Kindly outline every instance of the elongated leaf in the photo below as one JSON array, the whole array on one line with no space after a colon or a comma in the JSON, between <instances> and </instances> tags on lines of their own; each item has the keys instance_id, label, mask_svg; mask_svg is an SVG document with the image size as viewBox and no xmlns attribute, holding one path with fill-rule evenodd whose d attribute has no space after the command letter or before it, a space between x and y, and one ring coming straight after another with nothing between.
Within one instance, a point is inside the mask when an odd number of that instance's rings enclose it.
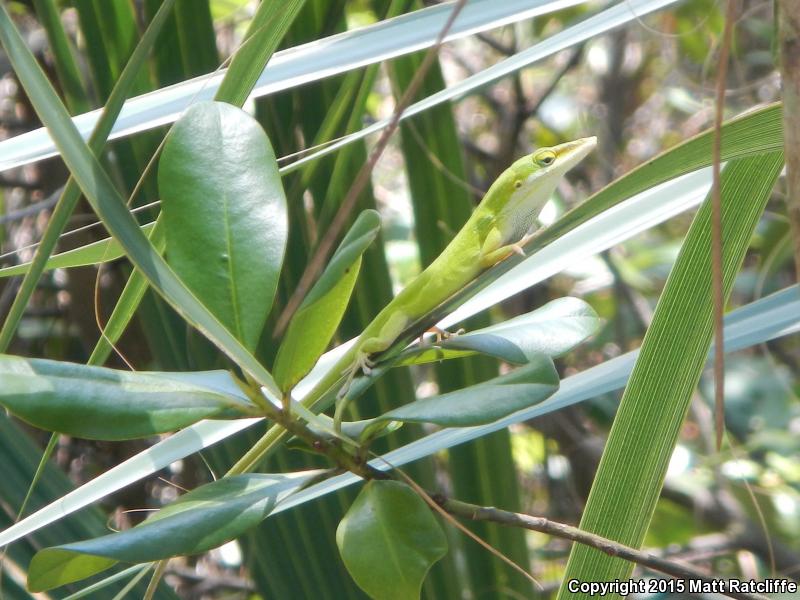
<instances>
[{"instance_id":1,"label":"elongated leaf","mask_svg":"<svg viewBox=\"0 0 800 600\"><path fill-rule=\"evenodd\" d=\"M217 443L261 421L257 419L241 419L227 422L201 422L175 434L120 464L0 533L0 546L13 542L104 497L152 474L176 461ZM559 391L542 403L490 424L471 428L453 428L436 432L385 455L384 459L393 465L400 466L440 451L484 436L490 433L621 388L625 384L638 354L638 349L565 379ZM800 331L800 294L796 285L734 311L726 317L725 352L732 352ZM276 512L289 509L357 482L357 477L346 474L299 491L276 508ZM377 469L385 469L387 464L382 460L372 463Z\"/></svg>"},{"instance_id":2,"label":"elongated leaf","mask_svg":"<svg viewBox=\"0 0 800 600\"><path fill-rule=\"evenodd\" d=\"M304 299L291 321L280 347L274 366L274 376L279 387L286 392L309 372L332 338L337 329L349 301L360 267L362 254L374 240L380 228L380 217L375 210L367 210L361 213L343 240L323 273Z\"/></svg>"},{"instance_id":3,"label":"elongated leaf","mask_svg":"<svg viewBox=\"0 0 800 600\"><path fill-rule=\"evenodd\" d=\"M35 254L28 274L26 274L0 331L0 353L6 350L46 264L80 196L80 189L74 178L70 177L48 223L47 227ZM169 16L175 0L165 0L150 23L116 83L89 139L89 147L98 156L103 149L108 135L126 99L130 93L139 71Z\"/></svg>"},{"instance_id":4,"label":"elongated leaf","mask_svg":"<svg viewBox=\"0 0 800 600\"><path fill-rule=\"evenodd\" d=\"M556 392L559 386L559 378L552 361L548 356L541 354L535 357L530 357L527 364L509 373L461 390L421 399L392 410L378 417L374 422L382 423L393 421L429 423L450 427L467 427L489 423L541 402Z\"/></svg>"},{"instance_id":5,"label":"elongated leaf","mask_svg":"<svg viewBox=\"0 0 800 600\"><path fill-rule=\"evenodd\" d=\"M191 107L171 130L161 156L158 176L166 233L168 262L188 287L231 332L251 351L255 348L272 304L283 259L288 231L286 203L271 144L259 123L239 108L221 102L203 102Z\"/></svg>"},{"instance_id":6,"label":"elongated leaf","mask_svg":"<svg viewBox=\"0 0 800 600\"><path fill-rule=\"evenodd\" d=\"M228 477L199 487L181 497L132 529L85 541L44 549L36 554L29 567L28 586L31 591L43 591L88 577L120 562L139 563L159 560L179 555L197 554L216 547L240 535L257 524L267 516L279 500L300 481L312 476L314 472L284 475L250 474Z\"/></svg>"},{"instance_id":7,"label":"elongated leaf","mask_svg":"<svg viewBox=\"0 0 800 600\"><path fill-rule=\"evenodd\" d=\"M712 335L712 305L708 267L710 263L710 201L706 201L694 221L660 299L620 405L581 522L581 528L635 547L641 544L650 522L683 419L705 363ZM731 160L722 173L721 196L723 200L724 278L725 297L729 295L752 234L783 164L782 152ZM577 544L572 550L564 580L594 578L600 581L625 579L634 565ZM582 598L589 595L569 593L563 585L559 597Z\"/></svg>"},{"instance_id":8,"label":"elongated leaf","mask_svg":"<svg viewBox=\"0 0 800 600\"><path fill-rule=\"evenodd\" d=\"M408 600L419 597L422 583L430 567L447 553L447 541L444 533L425 502L407 485L393 481L370 481L364 487L338 526L336 538L342 558L353 579L372 598L378 600Z\"/></svg>"},{"instance_id":9,"label":"elongated leaf","mask_svg":"<svg viewBox=\"0 0 800 600\"><path fill-rule=\"evenodd\" d=\"M47 271L59 268L71 268L98 264L113 261L126 255L117 241L112 238L107 238L75 249L52 255L45 263L43 271ZM0 268L0 278L24 275L30 270L32 262L28 262L8 267ZM149 223L141 227L143 233L149 234L155 223Z\"/></svg>"},{"instance_id":10,"label":"elongated leaf","mask_svg":"<svg viewBox=\"0 0 800 600\"><path fill-rule=\"evenodd\" d=\"M214 342L246 371L275 395L279 393L271 376L233 335L223 326L177 277L141 232L112 181L81 138L52 88L14 26L4 5L0 5L0 37L15 70L37 113L50 130L52 136L61 149L64 160L95 211L115 238L119 240L129 258L146 277L154 288L165 297L179 313Z\"/></svg>"},{"instance_id":11,"label":"elongated leaf","mask_svg":"<svg viewBox=\"0 0 800 600\"><path fill-rule=\"evenodd\" d=\"M261 48L255 55L249 53L235 55L222 83L230 79L232 85L225 85L216 92L215 100L241 106L237 99L246 97L252 90L252 70L261 71L284 36L292 20L282 19L272 20L263 16L271 14L276 5L272 3L261 3L246 35L247 43ZM91 360L99 363L104 361L112 350L112 344L116 342L124 331L140 303L147 288L147 282L139 271L134 271L128 281L118 302L109 318L106 329L92 353ZM151 240L160 254L164 248L162 219L158 218ZM284 3L283 8L288 7L287 14L293 11L295 5L301 4L304 0L292 0L291 5Z\"/></svg>"},{"instance_id":12,"label":"elongated leaf","mask_svg":"<svg viewBox=\"0 0 800 600\"><path fill-rule=\"evenodd\" d=\"M306 0L290 0L282 2L267 2L260 5L249 27L243 43L226 73L215 95L216 99L241 107L247 99L270 58L304 4Z\"/></svg>"},{"instance_id":13,"label":"elongated leaf","mask_svg":"<svg viewBox=\"0 0 800 600\"><path fill-rule=\"evenodd\" d=\"M205 418L242 416L252 412L253 406L235 395L189 383L185 377L172 378L164 374L132 372L53 361L0 355L0 375L4 384L0 393L0 404L16 416L39 428L88 439L117 440L137 438L179 429Z\"/></svg>"},{"instance_id":14,"label":"elongated leaf","mask_svg":"<svg viewBox=\"0 0 800 600\"><path fill-rule=\"evenodd\" d=\"M53 57L54 66L64 93L65 100L72 114L89 110L90 104L81 79L80 71L74 57L67 35L61 22L58 8L54 0L34 0L37 18L45 30Z\"/></svg>"},{"instance_id":15,"label":"elongated leaf","mask_svg":"<svg viewBox=\"0 0 800 600\"><path fill-rule=\"evenodd\" d=\"M436 348L414 347L404 352L397 364L421 364L446 359L468 356L478 353L489 355L511 363L523 364L542 354L554 358L565 354L594 334L600 327L601 321L590 305L577 298L566 297L552 301L538 309L495 325L464 334L451 336L436 344Z\"/></svg>"},{"instance_id":16,"label":"elongated leaf","mask_svg":"<svg viewBox=\"0 0 800 600\"><path fill-rule=\"evenodd\" d=\"M431 46L447 20L453 4L443 4L359 29L316 41L279 52L258 79L251 95L258 97L284 90ZM176 120L191 103L213 98L233 103L235 95L221 97L215 93L228 72L224 71L204 76L139 97L128 103L116 125L112 140ZM466 4L446 38L451 40L578 4L586 0L474 0ZM0 171L52 156L58 151L43 128L0 143ZM75 123L81 133L88 136L99 114L95 111L76 117ZM648 12L636 3L625 14L630 21ZM241 80L248 91L252 86L246 75L250 68L242 68L231 81ZM261 3L259 10L271 11L270 3ZM265 43L258 39L256 45Z\"/></svg>"}]
</instances>

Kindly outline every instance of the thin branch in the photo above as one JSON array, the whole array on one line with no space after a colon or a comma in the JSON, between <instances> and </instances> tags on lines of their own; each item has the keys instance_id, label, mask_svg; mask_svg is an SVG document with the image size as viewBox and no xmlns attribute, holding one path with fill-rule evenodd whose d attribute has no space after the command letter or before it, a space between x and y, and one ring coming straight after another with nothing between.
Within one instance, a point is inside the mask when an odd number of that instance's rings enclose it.
<instances>
[{"instance_id":1,"label":"thin branch","mask_svg":"<svg viewBox=\"0 0 800 600\"><path fill-rule=\"evenodd\" d=\"M483 33L479 33L475 36L481 41L497 52L507 57L511 56L516 53L516 49L514 45L509 45L505 44L489 34Z\"/></svg>"},{"instance_id":2,"label":"thin branch","mask_svg":"<svg viewBox=\"0 0 800 600\"><path fill-rule=\"evenodd\" d=\"M406 483L434 510L440 513L440 515L463 533L481 546L490 553L513 568L532 582L542 591L544 590L543 586L527 571L515 562L498 550L493 547L487 542L454 519L452 515L441 505L438 499L438 495L431 495L421 487L400 469L396 469L397 472Z\"/></svg>"},{"instance_id":3,"label":"thin branch","mask_svg":"<svg viewBox=\"0 0 800 600\"><path fill-rule=\"evenodd\" d=\"M477 521L495 522L504 525L528 529L586 545L608 554L672 576L684 580L695 580L719 587L719 578L699 569L662 558L653 554L636 549L575 527L546 519L502 510L492 507L484 507L448 498L440 494L432 494L422 489L401 471L396 471L433 509L435 504L450 515ZM363 459L361 451L354 456L337 441L331 441L320 436L313 431L301 420L276 405L264 400L257 389L243 384L240 388L263 410L266 417L285 429L334 462L338 469L349 471L365 480L392 478L389 473L375 468ZM766 600L767 597L759 594L727 591L724 595L741 600ZM523 569L503 556L499 556L530 577ZM469 536L486 546L484 542L469 532ZM330 471L323 476L330 476Z\"/></svg>"},{"instance_id":4,"label":"thin branch","mask_svg":"<svg viewBox=\"0 0 800 600\"><path fill-rule=\"evenodd\" d=\"M390 139L397 128L402 114L416 95L428 71L432 65L444 40L454 21L467 1L459 0L454 6L445 25L439 33L434 44L427 52L422 63L401 99L396 106L389 124L383 131L366 162L359 171L333 219L312 256L293 293L276 322L273 337L279 338L310 288L319 275L354 208L359 197L369 181L373 168L387 146Z\"/></svg>"},{"instance_id":5,"label":"thin branch","mask_svg":"<svg viewBox=\"0 0 800 600\"><path fill-rule=\"evenodd\" d=\"M528 106L522 116L523 121L537 114L543 104L555 90L563 77L571 70L578 65L583 54L585 44L581 44L576 46L569 58L551 79L549 84L539 95L532 105Z\"/></svg>"},{"instance_id":6,"label":"thin branch","mask_svg":"<svg viewBox=\"0 0 800 600\"><path fill-rule=\"evenodd\" d=\"M781 69L783 100L784 146L788 186L787 209L793 239L796 279L800 283L800 3L793 0L781 0L777 3L779 10L779 40L781 56Z\"/></svg>"},{"instance_id":7,"label":"thin branch","mask_svg":"<svg viewBox=\"0 0 800 600\"><path fill-rule=\"evenodd\" d=\"M715 340L714 365L716 445L717 450L721 449L724 428L724 311L723 252L721 191L720 186L721 133L724 105L724 97L733 25L735 21L734 0L727 0L724 35L720 53L716 90L716 104L712 163L713 175L711 206L711 246L712 292Z\"/></svg>"},{"instance_id":8,"label":"thin branch","mask_svg":"<svg viewBox=\"0 0 800 600\"><path fill-rule=\"evenodd\" d=\"M43 211L53 207L56 204L63 189L63 185L48 197L17 210L9 212L0 216L0 225L21 220L28 217L37 215ZM1 182L0 187L12 187L5 182Z\"/></svg>"},{"instance_id":9,"label":"thin branch","mask_svg":"<svg viewBox=\"0 0 800 600\"><path fill-rule=\"evenodd\" d=\"M572 526L537 517L502 510L492 507L484 507L444 497L434 497L442 508L452 515L476 521L486 521L514 527L519 527L573 541L599 550L609 555L627 560L682 580L698 580L712 585L720 579L698 569L661 558L647 552L635 549ZM744 600L767 600L767 596L752 593L728 592L724 593L729 597Z\"/></svg>"}]
</instances>

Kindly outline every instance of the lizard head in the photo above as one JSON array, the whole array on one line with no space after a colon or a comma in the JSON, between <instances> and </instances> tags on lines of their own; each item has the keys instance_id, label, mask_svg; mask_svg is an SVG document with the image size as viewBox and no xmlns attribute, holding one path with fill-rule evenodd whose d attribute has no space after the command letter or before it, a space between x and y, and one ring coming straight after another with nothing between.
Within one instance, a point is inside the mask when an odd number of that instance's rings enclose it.
<instances>
[{"instance_id":1,"label":"lizard head","mask_svg":"<svg viewBox=\"0 0 800 600\"><path fill-rule=\"evenodd\" d=\"M588 137L550 147L539 148L531 154L516 161L509 170L513 178L512 186L521 191L528 189L547 190L548 199L564 174L580 162L596 145L596 137Z\"/></svg>"},{"instance_id":2,"label":"lizard head","mask_svg":"<svg viewBox=\"0 0 800 600\"><path fill-rule=\"evenodd\" d=\"M542 208L552 195L558 183L565 173L580 162L596 145L596 137L588 137L550 147L540 148L528 155L517 160L496 180L485 197L483 202L498 215L498 220L501 225L504 240L518 239L532 224Z\"/></svg>"}]
</instances>

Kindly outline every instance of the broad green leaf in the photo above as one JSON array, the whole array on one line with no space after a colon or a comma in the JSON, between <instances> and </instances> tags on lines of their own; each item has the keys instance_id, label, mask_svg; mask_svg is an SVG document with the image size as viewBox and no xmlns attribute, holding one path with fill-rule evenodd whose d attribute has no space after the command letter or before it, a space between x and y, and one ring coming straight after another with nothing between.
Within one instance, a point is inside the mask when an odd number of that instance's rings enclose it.
<instances>
[{"instance_id":1,"label":"broad green leaf","mask_svg":"<svg viewBox=\"0 0 800 600\"><path fill-rule=\"evenodd\" d=\"M197 328L246 371L273 394L279 393L270 374L230 332L180 280L142 233L111 179L83 141L63 106L12 22L4 5L0 4L0 38L17 75L39 117L48 128L54 141L60 149L65 162L92 206L110 233L120 242L129 258L146 277L152 286L189 322Z\"/></svg>"},{"instance_id":2,"label":"broad green leaf","mask_svg":"<svg viewBox=\"0 0 800 600\"><path fill-rule=\"evenodd\" d=\"M653 514L686 411L707 359L712 333L712 298L709 274L710 256L710 204L708 198L695 218L661 296L618 410L580 525L583 529L634 547L641 545ZM730 161L722 173L721 186L724 251L723 275L725 298L729 295L752 235L783 165L783 156L780 151ZM577 544L572 549L564 579L611 581L628 578L634 566L630 563ZM589 597L570 593L562 585L559 598Z\"/></svg>"},{"instance_id":3,"label":"broad green leaf","mask_svg":"<svg viewBox=\"0 0 800 600\"><path fill-rule=\"evenodd\" d=\"M206 387L192 383L182 374L175 374L133 372L39 359L28 359L0 354L0 378L3 383L0 393L0 404L16 416L39 428L88 439L113 440L132 439L179 429L205 418L222 418L252 416L254 407L235 394L221 391L219 387Z\"/></svg>"},{"instance_id":4,"label":"broad green leaf","mask_svg":"<svg viewBox=\"0 0 800 600\"><path fill-rule=\"evenodd\" d=\"M430 423L448 427L466 427L490 423L515 412L543 401L557 391L559 386L559 379L552 360L548 356L542 354L529 357L529 363L509 373L501 375L486 382L444 394L421 399L392 410L373 420L377 424L392 421Z\"/></svg>"},{"instance_id":5,"label":"broad green leaf","mask_svg":"<svg viewBox=\"0 0 800 600\"><path fill-rule=\"evenodd\" d=\"M43 591L88 577L112 566L118 562L139 563L161 560L173 556L199 554L237 537L263 520L283 496L297 485L298 479L310 476L313 472L286 475L272 474L250 474L227 477L199 487L181 497L132 529L88 540L45 549L37 553L31 562L28 573L28 586L31 591Z\"/></svg>"},{"instance_id":6,"label":"broad green leaf","mask_svg":"<svg viewBox=\"0 0 800 600\"><path fill-rule=\"evenodd\" d=\"M204 102L191 107L173 127L169 134L160 159L158 178L165 224L167 261L188 287L231 332L250 350L255 348L272 304L283 259L288 229L286 202L271 144L259 123L241 109L222 102Z\"/></svg>"},{"instance_id":7,"label":"broad green leaf","mask_svg":"<svg viewBox=\"0 0 800 600\"><path fill-rule=\"evenodd\" d=\"M437 343L435 347L417 346L405 351L399 361L399 365L420 364L481 353L515 364L524 364L533 358L543 354L554 358L565 354L597 332L601 324L600 319L590 305L578 298L566 297L549 302L543 307L495 325L464 334L451 336Z\"/></svg>"},{"instance_id":8,"label":"broad green leaf","mask_svg":"<svg viewBox=\"0 0 800 600\"><path fill-rule=\"evenodd\" d=\"M261 50L258 54L261 64L250 54L244 57L238 53L234 57L223 81L224 85L229 79L232 85L225 85L216 92L215 100L242 106L243 101L237 103L237 98L245 98L252 90L252 70L261 71L284 36L291 22L282 19L271 21L262 17L273 13L275 3L261 3L245 37L248 44L258 46ZM92 361L99 363L103 362L111 352L112 346L120 337L136 310L147 288L146 278L138 271L134 271L127 282L124 290L108 321L104 335L100 339L92 353ZM163 232L163 221L160 214L155 224L160 224L155 230L151 237L152 242L159 252L163 251L163 233L156 236L156 232ZM304 0L293 0L293 5L302 4ZM294 10L293 6L288 8L288 12ZM268 20L270 25L263 25ZM246 62L243 58L252 59Z\"/></svg>"},{"instance_id":9,"label":"broad green leaf","mask_svg":"<svg viewBox=\"0 0 800 600\"><path fill-rule=\"evenodd\" d=\"M325 270L304 299L291 321L277 354L273 371L276 382L283 391L289 390L308 373L328 345L337 329L349 301L360 267L362 254L374 240L380 228L380 217L375 210L365 210L359 216L334 254Z\"/></svg>"},{"instance_id":10,"label":"broad green leaf","mask_svg":"<svg viewBox=\"0 0 800 600\"><path fill-rule=\"evenodd\" d=\"M112 238L107 238L77 248L53 255L47 260L43 268L44 271L60 268L69 268L92 265L113 261L124 256L124 251L116 240ZM31 269L31 261L17 265L0 268L0 278L24 275ZM155 223L148 223L141 227L142 232L149 235Z\"/></svg>"},{"instance_id":11,"label":"broad green leaf","mask_svg":"<svg viewBox=\"0 0 800 600\"><path fill-rule=\"evenodd\" d=\"M344 563L356 583L374 600L408 600L419 597L422 583L430 567L446 554L448 545L445 534L425 502L408 486L400 482L372 480L366 484L337 528L336 539Z\"/></svg>"}]
</instances>

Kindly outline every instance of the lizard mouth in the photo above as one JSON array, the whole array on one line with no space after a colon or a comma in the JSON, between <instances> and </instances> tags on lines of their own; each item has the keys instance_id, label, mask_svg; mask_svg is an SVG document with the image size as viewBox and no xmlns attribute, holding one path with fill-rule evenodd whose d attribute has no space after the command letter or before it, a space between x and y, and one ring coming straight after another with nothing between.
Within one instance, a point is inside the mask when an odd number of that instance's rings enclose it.
<instances>
[{"instance_id":1,"label":"lizard mouth","mask_svg":"<svg viewBox=\"0 0 800 600\"><path fill-rule=\"evenodd\" d=\"M555 147L554 149L560 160L564 165L566 171L579 162L595 148L597 144L597 138L592 136L565 143Z\"/></svg>"}]
</instances>

